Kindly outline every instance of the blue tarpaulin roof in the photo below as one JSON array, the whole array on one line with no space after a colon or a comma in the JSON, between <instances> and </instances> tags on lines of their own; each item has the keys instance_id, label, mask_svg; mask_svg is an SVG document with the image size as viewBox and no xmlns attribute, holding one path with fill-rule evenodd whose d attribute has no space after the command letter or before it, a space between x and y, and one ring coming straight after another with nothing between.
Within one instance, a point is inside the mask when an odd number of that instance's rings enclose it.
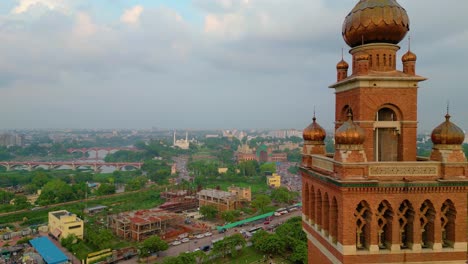
<instances>
[{"instance_id":1,"label":"blue tarpaulin roof","mask_svg":"<svg viewBox=\"0 0 468 264\"><path fill-rule=\"evenodd\" d=\"M30 243L37 251L42 257L47 264L55 264L64 263L68 261L68 259L64 253L58 248L54 245L52 241L47 237L42 236L34 239L30 240Z\"/></svg>"}]
</instances>

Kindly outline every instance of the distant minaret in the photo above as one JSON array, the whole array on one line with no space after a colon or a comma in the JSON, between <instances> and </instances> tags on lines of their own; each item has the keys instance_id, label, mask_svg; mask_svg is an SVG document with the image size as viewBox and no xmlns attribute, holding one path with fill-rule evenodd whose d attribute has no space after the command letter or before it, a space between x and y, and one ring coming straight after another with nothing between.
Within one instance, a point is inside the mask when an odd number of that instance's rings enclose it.
<instances>
[{"instance_id":1,"label":"distant minaret","mask_svg":"<svg viewBox=\"0 0 468 264\"><path fill-rule=\"evenodd\" d=\"M175 147L176 141L176 130L174 130L173 139L173 144Z\"/></svg>"},{"instance_id":2,"label":"distant minaret","mask_svg":"<svg viewBox=\"0 0 468 264\"><path fill-rule=\"evenodd\" d=\"M188 131L186 131L186 137L185 141L188 142Z\"/></svg>"}]
</instances>

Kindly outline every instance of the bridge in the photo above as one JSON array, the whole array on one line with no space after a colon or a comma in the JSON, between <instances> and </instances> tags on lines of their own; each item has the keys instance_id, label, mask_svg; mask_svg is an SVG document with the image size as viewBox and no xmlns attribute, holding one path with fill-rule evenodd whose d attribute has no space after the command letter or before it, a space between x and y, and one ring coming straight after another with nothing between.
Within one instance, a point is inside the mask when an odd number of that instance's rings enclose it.
<instances>
[{"instance_id":1,"label":"bridge","mask_svg":"<svg viewBox=\"0 0 468 264\"><path fill-rule=\"evenodd\" d=\"M91 148L71 148L67 149L67 152L70 153L82 153L84 158L86 153L94 151L95 153L95 159L98 159L99 151L106 152L107 152L107 154L111 153L113 151L125 150L132 151L140 151L140 150L134 147L93 147Z\"/></svg>"},{"instance_id":2,"label":"bridge","mask_svg":"<svg viewBox=\"0 0 468 264\"><path fill-rule=\"evenodd\" d=\"M96 172L100 171L102 167L113 167L119 171L126 167L131 167L135 169L141 169L143 163L139 162L103 162L80 162L74 161L52 162L26 161L22 162L14 161L8 161L4 162L0 162L0 166L4 166L8 172L16 168L22 168L26 167L29 172L39 167L45 167L50 170L57 169L63 166L66 166L73 170L77 170L79 168L91 168Z\"/></svg>"}]
</instances>

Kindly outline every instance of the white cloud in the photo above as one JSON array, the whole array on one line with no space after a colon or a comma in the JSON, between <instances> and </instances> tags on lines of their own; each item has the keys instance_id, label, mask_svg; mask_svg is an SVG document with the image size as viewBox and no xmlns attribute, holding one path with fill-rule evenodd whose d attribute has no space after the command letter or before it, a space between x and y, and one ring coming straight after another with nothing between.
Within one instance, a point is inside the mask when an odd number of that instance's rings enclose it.
<instances>
[{"instance_id":1,"label":"white cloud","mask_svg":"<svg viewBox=\"0 0 468 264\"><path fill-rule=\"evenodd\" d=\"M18 0L18 5L13 8L11 12L15 14L19 14L24 13L28 11L36 5L43 6L51 10L60 10L64 11L67 10L67 6L65 2L65 0Z\"/></svg>"},{"instance_id":2,"label":"white cloud","mask_svg":"<svg viewBox=\"0 0 468 264\"><path fill-rule=\"evenodd\" d=\"M144 9L142 6L138 5L126 10L125 10L123 14L120 19L121 21L121 22L129 24L138 24L140 19L140 17Z\"/></svg>"},{"instance_id":3,"label":"white cloud","mask_svg":"<svg viewBox=\"0 0 468 264\"><path fill-rule=\"evenodd\" d=\"M85 13L81 12L78 12L76 16L76 20L74 30L74 35L75 37L84 38L89 37L95 34L97 30L97 26L94 23L89 15Z\"/></svg>"}]
</instances>

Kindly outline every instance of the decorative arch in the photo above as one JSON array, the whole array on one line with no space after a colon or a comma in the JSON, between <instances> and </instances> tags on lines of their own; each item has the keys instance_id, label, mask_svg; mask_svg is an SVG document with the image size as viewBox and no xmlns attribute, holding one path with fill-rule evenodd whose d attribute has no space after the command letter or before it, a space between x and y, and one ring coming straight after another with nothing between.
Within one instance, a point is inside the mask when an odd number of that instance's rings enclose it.
<instances>
[{"instance_id":1,"label":"decorative arch","mask_svg":"<svg viewBox=\"0 0 468 264\"><path fill-rule=\"evenodd\" d=\"M414 229L414 217L415 213L412 205L407 199L400 204L398 211L398 216L400 235L400 248L403 249L411 248L414 241L413 231Z\"/></svg>"},{"instance_id":2,"label":"decorative arch","mask_svg":"<svg viewBox=\"0 0 468 264\"><path fill-rule=\"evenodd\" d=\"M323 228L325 232L325 235L328 235L330 230L330 218L329 220L330 214L330 203L328 193L325 193L323 203L323 224Z\"/></svg>"},{"instance_id":3,"label":"decorative arch","mask_svg":"<svg viewBox=\"0 0 468 264\"><path fill-rule=\"evenodd\" d=\"M396 161L400 160L401 153L400 148L401 148L400 139L401 124L398 120L402 120L401 112L398 107L390 104L384 104L378 108L375 114L374 133L375 159L377 161Z\"/></svg>"},{"instance_id":4,"label":"decorative arch","mask_svg":"<svg viewBox=\"0 0 468 264\"><path fill-rule=\"evenodd\" d=\"M315 200L316 200L315 194L314 187L312 184L310 187L310 217L312 221L313 225L316 221L316 204Z\"/></svg>"},{"instance_id":5,"label":"decorative arch","mask_svg":"<svg viewBox=\"0 0 468 264\"><path fill-rule=\"evenodd\" d=\"M370 242L370 227L372 216L371 210L369 204L363 200L357 206L354 214L356 223L356 250L365 250L369 248Z\"/></svg>"},{"instance_id":6,"label":"decorative arch","mask_svg":"<svg viewBox=\"0 0 468 264\"><path fill-rule=\"evenodd\" d=\"M336 197L333 197L331 204L330 211L330 226L329 231L330 229L330 235L332 239L333 243L335 243L335 245L338 241L338 206L337 202Z\"/></svg>"},{"instance_id":7,"label":"decorative arch","mask_svg":"<svg viewBox=\"0 0 468 264\"><path fill-rule=\"evenodd\" d=\"M392 244L393 216L394 215L393 210L390 204L386 199L380 203L377 211L378 237L378 243L379 249L390 249Z\"/></svg>"},{"instance_id":8,"label":"decorative arch","mask_svg":"<svg viewBox=\"0 0 468 264\"><path fill-rule=\"evenodd\" d=\"M316 213L316 217L317 227L320 231L322 227L322 199L321 190L319 189L317 189L316 201L316 209L317 207Z\"/></svg>"},{"instance_id":9,"label":"decorative arch","mask_svg":"<svg viewBox=\"0 0 468 264\"><path fill-rule=\"evenodd\" d=\"M304 190L303 195L304 199L304 203L305 203L303 207L304 209L304 214L306 218L306 220L309 220L310 216L310 202L309 191L309 187L308 182L305 182L305 185L303 189Z\"/></svg>"},{"instance_id":10,"label":"decorative arch","mask_svg":"<svg viewBox=\"0 0 468 264\"><path fill-rule=\"evenodd\" d=\"M431 201L429 200L425 200L421 206L420 209L420 216L421 244L422 248L431 248L434 243L434 234L435 230L434 229L434 225L435 215L436 215L434 207Z\"/></svg>"},{"instance_id":11,"label":"decorative arch","mask_svg":"<svg viewBox=\"0 0 468 264\"><path fill-rule=\"evenodd\" d=\"M341 111L340 116L340 121L344 122L345 121L349 118L347 117L349 110L353 116L354 115L353 111L350 105L349 106L348 104L344 106Z\"/></svg>"},{"instance_id":12,"label":"decorative arch","mask_svg":"<svg viewBox=\"0 0 468 264\"><path fill-rule=\"evenodd\" d=\"M456 208L453 202L449 199L447 199L443 204L441 208L441 222L442 242L442 246L445 247L453 247L455 240L455 232L456 234L455 222L457 213Z\"/></svg>"}]
</instances>

